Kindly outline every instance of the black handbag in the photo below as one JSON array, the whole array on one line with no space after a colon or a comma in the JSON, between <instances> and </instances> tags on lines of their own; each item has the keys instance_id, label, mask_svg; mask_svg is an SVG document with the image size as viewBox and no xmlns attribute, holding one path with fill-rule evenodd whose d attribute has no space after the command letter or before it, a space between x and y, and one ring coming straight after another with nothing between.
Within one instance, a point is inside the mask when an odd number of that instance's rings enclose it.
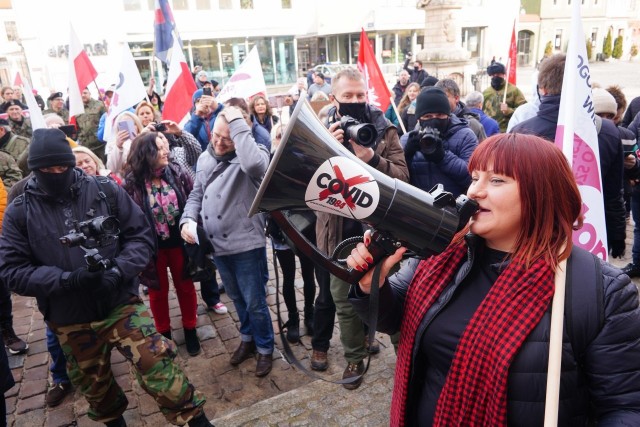
<instances>
[{"instance_id":1,"label":"black handbag","mask_svg":"<svg viewBox=\"0 0 640 427\"><path fill-rule=\"evenodd\" d=\"M190 244L185 242L184 247L187 259L186 272L189 277L194 281L199 282L205 281L215 277L216 267L213 259L214 249L203 228L197 225L198 240L201 244Z\"/></svg>"}]
</instances>

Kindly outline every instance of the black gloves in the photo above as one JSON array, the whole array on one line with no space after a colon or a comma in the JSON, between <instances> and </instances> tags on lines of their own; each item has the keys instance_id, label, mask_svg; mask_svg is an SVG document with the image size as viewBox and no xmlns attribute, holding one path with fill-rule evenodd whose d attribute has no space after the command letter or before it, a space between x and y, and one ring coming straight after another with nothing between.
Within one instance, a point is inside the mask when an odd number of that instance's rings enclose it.
<instances>
[{"instance_id":1,"label":"black gloves","mask_svg":"<svg viewBox=\"0 0 640 427\"><path fill-rule=\"evenodd\" d=\"M404 148L404 152L407 165L410 165L415 154L417 152L420 150L420 130L412 130L407 134L408 136L407 141Z\"/></svg>"},{"instance_id":2,"label":"black gloves","mask_svg":"<svg viewBox=\"0 0 640 427\"><path fill-rule=\"evenodd\" d=\"M104 271L102 276L102 280L94 286L93 290L94 296L102 298L107 298L115 292L116 292L119 287L123 281L122 275L117 267L113 267L108 270Z\"/></svg>"},{"instance_id":3,"label":"black gloves","mask_svg":"<svg viewBox=\"0 0 640 427\"><path fill-rule=\"evenodd\" d=\"M427 161L435 163L439 163L445 158L445 151L442 139L438 130L429 127L425 127L422 132L422 137L420 140L420 150Z\"/></svg>"},{"instance_id":4,"label":"black gloves","mask_svg":"<svg viewBox=\"0 0 640 427\"><path fill-rule=\"evenodd\" d=\"M625 240L612 240L610 241L609 242L609 251L612 258L621 258L624 256L625 252L626 245Z\"/></svg>"},{"instance_id":5,"label":"black gloves","mask_svg":"<svg viewBox=\"0 0 640 427\"><path fill-rule=\"evenodd\" d=\"M100 284L103 276L103 271L92 272L83 267L69 273L63 273L61 280L61 285L64 289L72 291L91 288Z\"/></svg>"}]
</instances>

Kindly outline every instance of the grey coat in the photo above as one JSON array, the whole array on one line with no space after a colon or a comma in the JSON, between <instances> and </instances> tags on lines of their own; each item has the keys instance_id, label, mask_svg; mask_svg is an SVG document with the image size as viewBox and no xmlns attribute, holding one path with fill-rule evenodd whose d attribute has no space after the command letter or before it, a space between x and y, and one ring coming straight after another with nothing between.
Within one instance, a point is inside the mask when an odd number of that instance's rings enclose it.
<instances>
[{"instance_id":1,"label":"grey coat","mask_svg":"<svg viewBox=\"0 0 640 427\"><path fill-rule=\"evenodd\" d=\"M190 194L182 216L180 226L190 219L197 221L200 216L205 231L213 246L216 256L233 255L266 246L264 230L265 223L263 214L249 218L248 213L269 163L270 155L266 147L255 142L250 128L244 120L236 119L229 124L231 138L234 142L237 156L228 162L218 162L215 158L211 145L198 159L194 188Z\"/></svg>"}]
</instances>

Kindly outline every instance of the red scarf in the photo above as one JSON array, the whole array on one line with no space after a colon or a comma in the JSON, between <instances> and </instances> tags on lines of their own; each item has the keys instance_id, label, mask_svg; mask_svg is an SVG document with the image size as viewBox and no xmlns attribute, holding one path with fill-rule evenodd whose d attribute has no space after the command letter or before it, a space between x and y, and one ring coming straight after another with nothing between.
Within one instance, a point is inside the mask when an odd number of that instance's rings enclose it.
<instances>
[{"instance_id":1,"label":"red scarf","mask_svg":"<svg viewBox=\"0 0 640 427\"><path fill-rule=\"evenodd\" d=\"M526 338L538 323L549 306L554 292L553 272L546 262L538 260L528 269L515 258L500 275L471 319L460 339L447 377L438 401L433 426L507 426L507 381L509 366ZM406 296L397 361L391 411L391 426L401 426L405 424L407 398L412 356L417 330L426 313L453 279L464 259L467 249L466 244L448 247L441 255L422 261L419 265Z\"/></svg>"}]
</instances>

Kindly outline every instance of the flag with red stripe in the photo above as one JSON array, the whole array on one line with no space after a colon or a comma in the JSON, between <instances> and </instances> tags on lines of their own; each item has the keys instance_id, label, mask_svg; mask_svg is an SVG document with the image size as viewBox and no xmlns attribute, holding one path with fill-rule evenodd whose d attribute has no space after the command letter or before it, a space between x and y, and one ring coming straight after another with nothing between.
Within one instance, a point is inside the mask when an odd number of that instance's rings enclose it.
<instances>
[{"instance_id":1,"label":"flag with red stripe","mask_svg":"<svg viewBox=\"0 0 640 427\"><path fill-rule=\"evenodd\" d=\"M172 120L178 123L182 121L189 112L192 106L192 95L197 89L196 85L188 66L182 49L176 47L172 53L168 75L165 101L162 115L163 119ZM178 43L173 46L179 47Z\"/></svg>"},{"instance_id":2,"label":"flag with red stripe","mask_svg":"<svg viewBox=\"0 0 640 427\"><path fill-rule=\"evenodd\" d=\"M69 58L68 88L69 92L69 113L70 117L84 113L84 105L81 96L82 91L96 78L98 74L96 70L79 40L72 25L70 29Z\"/></svg>"}]
</instances>

